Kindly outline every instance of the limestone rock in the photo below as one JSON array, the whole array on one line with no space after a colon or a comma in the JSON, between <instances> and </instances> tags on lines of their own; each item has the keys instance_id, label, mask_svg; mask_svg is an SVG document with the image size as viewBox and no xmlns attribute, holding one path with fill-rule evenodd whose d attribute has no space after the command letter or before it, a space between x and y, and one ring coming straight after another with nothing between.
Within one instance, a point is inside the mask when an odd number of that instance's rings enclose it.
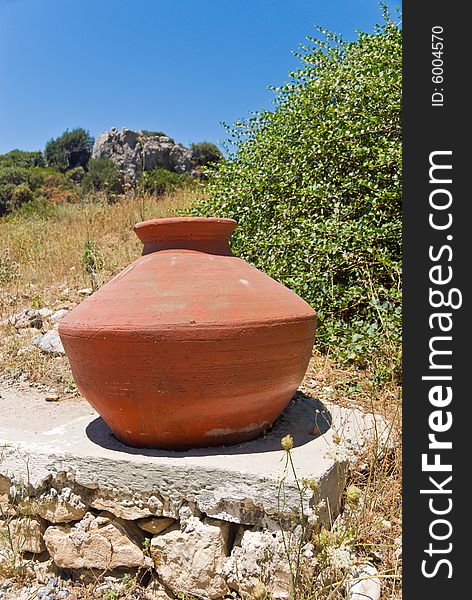
<instances>
[{"instance_id":1,"label":"limestone rock","mask_svg":"<svg viewBox=\"0 0 472 600\"><path fill-rule=\"evenodd\" d=\"M35 336L32 340L32 344L37 347L44 352L50 354L65 354L63 346L57 331L51 330L43 334L39 334Z\"/></svg>"},{"instance_id":2,"label":"limestone rock","mask_svg":"<svg viewBox=\"0 0 472 600\"><path fill-rule=\"evenodd\" d=\"M150 567L152 563L149 558L145 556L140 546L143 538L139 534L138 529L111 515L101 515L95 518L91 513L87 513L81 521L74 525L62 525L50 526L43 535L48 550L56 565L61 568L72 569L90 569L111 570L119 568L131 568Z\"/></svg>"},{"instance_id":3,"label":"limestone rock","mask_svg":"<svg viewBox=\"0 0 472 600\"><path fill-rule=\"evenodd\" d=\"M154 535L157 535L167 529L173 524L175 523L175 519L170 518L166 517L149 517L141 519L136 524L143 530Z\"/></svg>"},{"instance_id":4,"label":"limestone rock","mask_svg":"<svg viewBox=\"0 0 472 600\"><path fill-rule=\"evenodd\" d=\"M180 528L183 529L185 528L188 521L193 517L202 518L202 513L197 507L194 502L184 502L178 509L177 513L180 524ZM170 515L166 514L166 516L172 516Z\"/></svg>"},{"instance_id":5,"label":"limestone rock","mask_svg":"<svg viewBox=\"0 0 472 600\"><path fill-rule=\"evenodd\" d=\"M66 315L67 315L69 311L66 309L63 308L56 311L51 315L50 319L54 321L57 321L61 319Z\"/></svg>"},{"instance_id":6,"label":"limestone rock","mask_svg":"<svg viewBox=\"0 0 472 600\"><path fill-rule=\"evenodd\" d=\"M146 517L162 514L162 503L156 496L150 496L145 502L142 498L124 497L117 498L112 492L100 489L90 503L90 507L103 511L107 511L120 518L132 521Z\"/></svg>"},{"instance_id":7,"label":"limestone rock","mask_svg":"<svg viewBox=\"0 0 472 600\"><path fill-rule=\"evenodd\" d=\"M43 323L43 318L39 309L25 309L9 317L8 323L12 325L18 329L30 327L34 327L40 329Z\"/></svg>"},{"instance_id":8,"label":"limestone rock","mask_svg":"<svg viewBox=\"0 0 472 600\"><path fill-rule=\"evenodd\" d=\"M203 522L195 517L191 517L184 524L182 530L176 525L167 532L153 538L151 542L151 552L157 572L161 580L174 594L187 593L201 598L216 599L225 595L227 588L223 576L223 569L228 550L230 524L222 521L207 519Z\"/></svg>"},{"instance_id":9,"label":"limestone rock","mask_svg":"<svg viewBox=\"0 0 472 600\"><path fill-rule=\"evenodd\" d=\"M46 402L57 402L60 398L59 394L53 392L49 392L44 398Z\"/></svg>"},{"instance_id":10,"label":"limestone rock","mask_svg":"<svg viewBox=\"0 0 472 600\"><path fill-rule=\"evenodd\" d=\"M30 562L28 570L32 578L36 579L37 582L41 584L47 584L49 580L53 577L57 575L58 570L52 559L48 558L47 560L34 560Z\"/></svg>"},{"instance_id":11,"label":"limestone rock","mask_svg":"<svg viewBox=\"0 0 472 600\"><path fill-rule=\"evenodd\" d=\"M164 587L154 575L153 575L150 582L146 588L146 600L171 600L170 596L167 593Z\"/></svg>"},{"instance_id":12,"label":"limestone rock","mask_svg":"<svg viewBox=\"0 0 472 600\"><path fill-rule=\"evenodd\" d=\"M87 511L87 505L83 502L81 497L77 494L69 487L64 487L58 492L55 488L51 488L46 495L44 494L38 498L37 512L41 517L50 522L55 524L62 523L67 523L73 521L77 521L83 518Z\"/></svg>"},{"instance_id":13,"label":"limestone rock","mask_svg":"<svg viewBox=\"0 0 472 600\"><path fill-rule=\"evenodd\" d=\"M91 294L92 294L92 288L82 288L77 291L77 294L83 296L87 296Z\"/></svg>"},{"instance_id":14,"label":"limestone rock","mask_svg":"<svg viewBox=\"0 0 472 600\"><path fill-rule=\"evenodd\" d=\"M271 533L266 531L261 532L248 530L244 531L241 527L235 540L235 545L230 556L225 563L224 572L228 586L244 597L253 597L256 587L262 583L270 596L275 599L289 598L290 593L290 574L288 561L280 531Z\"/></svg>"},{"instance_id":15,"label":"limestone rock","mask_svg":"<svg viewBox=\"0 0 472 600\"><path fill-rule=\"evenodd\" d=\"M45 545L43 540L44 526L39 519L32 517L20 517L9 520L8 524L4 521L0 521L0 536L8 536L11 541L14 551L22 553L27 552L35 554L39 554L45 550Z\"/></svg>"},{"instance_id":16,"label":"limestone rock","mask_svg":"<svg viewBox=\"0 0 472 600\"><path fill-rule=\"evenodd\" d=\"M396 549L395 548L394 554L395 558L400 559L402 559L402 536L398 536L394 541Z\"/></svg>"},{"instance_id":17,"label":"limestone rock","mask_svg":"<svg viewBox=\"0 0 472 600\"><path fill-rule=\"evenodd\" d=\"M126 183L134 184L143 171L149 171L159 166L179 173L191 171L191 152L164 135L156 135L145 133L140 130L135 131L127 129L118 130L113 127L111 130L101 133L94 144L92 158L106 157L111 159L120 170Z\"/></svg>"},{"instance_id":18,"label":"limestone rock","mask_svg":"<svg viewBox=\"0 0 472 600\"><path fill-rule=\"evenodd\" d=\"M355 568L351 573L351 581L347 580L346 587L348 600L380 600L381 585L377 569L371 565L366 564Z\"/></svg>"}]
</instances>

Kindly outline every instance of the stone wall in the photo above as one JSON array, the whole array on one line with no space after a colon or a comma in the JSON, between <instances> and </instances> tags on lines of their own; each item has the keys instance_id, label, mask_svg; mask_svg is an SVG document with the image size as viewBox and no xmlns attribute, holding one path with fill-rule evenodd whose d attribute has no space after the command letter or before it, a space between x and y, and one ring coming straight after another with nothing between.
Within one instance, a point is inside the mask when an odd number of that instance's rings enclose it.
<instances>
[{"instance_id":1,"label":"stone wall","mask_svg":"<svg viewBox=\"0 0 472 600\"><path fill-rule=\"evenodd\" d=\"M0 561L12 553L34 560L32 568L87 578L145 572L164 593L176 597L184 593L200 598L216 600L232 592L243 597L253 596L262 583L274 599L289 597L290 579L287 552L294 553L303 539L302 559L308 573L316 558L310 540L311 532L322 524L328 527L339 511L350 462L373 439L379 448L392 443L388 426L381 418L322 402L302 395L295 397L269 432L253 441L229 447L198 449L181 452L131 448L121 444L86 402L47 402L43 393L6 388L1 389L3 415L0 424L0 542ZM285 469L287 455L280 441L289 434L294 437L292 455L297 474ZM299 486L303 487L304 525L302 529Z\"/></svg>"},{"instance_id":2,"label":"stone wall","mask_svg":"<svg viewBox=\"0 0 472 600\"><path fill-rule=\"evenodd\" d=\"M52 572L69 571L78 578L91 578L98 573L116 575L147 569L171 596L186 593L202 598L215 599L223 597L233 590L243 596L250 596L261 580L274 598L288 598L290 586L288 563L281 532L275 525L270 529L207 517L193 503L184 503L169 517L160 498L156 496L119 495L78 485L62 472L37 487L0 475L0 537L10 540L13 551L26 556L33 555ZM285 538L296 544L300 534L300 526L292 535L290 522L286 521ZM309 554L311 545L304 547Z\"/></svg>"}]
</instances>

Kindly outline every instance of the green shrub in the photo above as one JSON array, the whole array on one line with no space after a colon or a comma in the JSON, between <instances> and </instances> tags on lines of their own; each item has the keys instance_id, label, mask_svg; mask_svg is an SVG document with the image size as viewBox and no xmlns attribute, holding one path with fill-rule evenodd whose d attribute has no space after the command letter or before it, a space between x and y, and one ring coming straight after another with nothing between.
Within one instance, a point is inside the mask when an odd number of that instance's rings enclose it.
<instances>
[{"instance_id":1,"label":"green shrub","mask_svg":"<svg viewBox=\"0 0 472 600\"><path fill-rule=\"evenodd\" d=\"M91 155L94 139L90 136L89 132L82 128L76 128L71 131L67 130L60 136L55 139L51 139L46 145L44 153L47 164L58 169L63 172L69 169L73 169L79 166L86 167Z\"/></svg>"},{"instance_id":2,"label":"green shrub","mask_svg":"<svg viewBox=\"0 0 472 600\"><path fill-rule=\"evenodd\" d=\"M35 167L27 168L5 165L0 162L0 216L16 210L32 202L33 198L42 202L58 203L66 201L77 201L76 185L64 175L53 168Z\"/></svg>"},{"instance_id":3,"label":"green shrub","mask_svg":"<svg viewBox=\"0 0 472 600\"><path fill-rule=\"evenodd\" d=\"M88 167L88 171L84 176L82 182L82 189L84 193L97 192L103 192L107 195L121 193L123 190L123 184L122 175L113 161L108 158L94 158L89 161Z\"/></svg>"},{"instance_id":4,"label":"green shrub","mask_svg":"<svg viewBox=\"0 0 472 600\"><path fill-rule=\"evenodd\" d=\"M12 193L11 204L11 208L12 210L16 209L20 207L24 204L30 202L33 198L33 193L31 189L27 183L21 183L14 188Z\"/></svg>"},{"instance_id":5,"label":"green shrub","mask_svg":"<svg viewBox=\"0 0 472 600\"><path fill-rule=\"evenodd\" d=\"M39 218L44 220L49 219L53 219L57 217L58 205L50 202L46 196L41 194L34 196L32 200L24 204L6 218L14 219L19 218L25 220L35 221Z\"/></svg>"},{"instance_id":6,"label":"green shrub","mask_svg":"<svg viewBox=\"0 0 472 600\"><path fill-rule=\"evenodd\" d=\"M44 182L44 176L41 168L27 168L0 163L0 216L18 208L22 203L30 201L33 196L33 192L39 188Z\"/></svg>"},{"instance_id":7,"label":"green shrub","mask_svg":"<svg viewBox=\"0 0 472 600\"><path fill-rule=\"evenodd\" d=\"M186 173L176 173L163 168L158 167L151 171L143 172L138 181L138 189L144 192L158 196L171 192L181 188L189 187L193 181L191 177Z\"/></svg>"},{"instance_id":8,"label":"green shrub","mask_svg":"<svg viewBox=\"0 0 472 600\"><path fill-rule=\"evenodd\" d=\"M310 44L298 54L304 64L291 75L291 82L275 90L275 110L261 112L228 128L230 140L237 150L210 172L206 194L192 210L192 214L234 217L239 224L231 243L236 253L301 295L317 310L319 317L317 347L334 352L339 357L363 364L371 352L388 342L398 343L400 338L401 274L401 30L387 20L371 34L360 33L357 42L345 42L323 30L323 39L309 38Z\"/></svg>"},{"instance_id":9,"label":"green shrub","mask_svg":"<svg viewBox=\"0 0 472 600\"><path fill-rule=\"evenodd\" d=\"M192 143L190 147L192 155L192 161L195 166L205 166L211 163L217 163L221 161L222 157L221 153L215 144L208 142L202 142L198 143Z\"/></svg>"},{"instance_id":10,"label":"green shrub","mask_svg":"<svg viewBox=\"0 0 472 600\"><path fill-rule=\"evenodd\" d=\"M161 131L140 130L142 137L154 137L163 136L168 137L174 143L174 139L169 136L165 133Z\"/></svg>"},{"instance_id":11,"label":"green shrub","mask_svg":"<svg viewBox=\"0 0 472 600\"><path fill-rule=\"evenodd\" d=\"M43 167L45 163L43 155L41 151L26 152L16 149L0 156L0 166L13 166L22 168L39 167Z\"/></svg>"}]
</instances>

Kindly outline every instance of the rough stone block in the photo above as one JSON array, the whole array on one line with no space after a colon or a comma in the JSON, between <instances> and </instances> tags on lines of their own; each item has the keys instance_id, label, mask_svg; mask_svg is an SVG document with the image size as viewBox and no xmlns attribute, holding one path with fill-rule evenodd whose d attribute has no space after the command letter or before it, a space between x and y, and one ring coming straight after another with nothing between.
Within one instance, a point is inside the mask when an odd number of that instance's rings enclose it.
<instances>
[{"instance_id":1,"label":"rough stone block","mask_svg":"<svg viewBox=\"0 0 472 600\"><path fill-rule=\"evenodd\" d=\"M224 567L224 574L229 587L244 597L254 597L254 593L258 585L263 584L265 589L269 593L271 598L278 599L284 599L289 597L290 589L290 577L289 562L282 538L281 532L265 532L246 530L239 530L231 555L227 560ZM290 539L286 539L288 549L293 547Z\"/></svg>"},{"instance_id":2,"label":"rough stone block","mask_svg":"<svg viewBox=\"0 0 472 600\"><path fill-rule=\"evenodd\" d=\"M230 524L222 521L207 519L203 522L195 517L190 517L181 529L176 525L169 531L153 538L151 542L151 552L158 575L166 586L176 595L183 592L203 598L214 599L220 598L225 595L227 588L223 575L223 569L228 551L230 528Z\"/></svg>"},{"instance_id":3,"label":"rough stone block","mask_svg":"<svg viewBox=\"0 0 472 600\"><path fill-rule=\"evenodd\" d=\"M64 487L58 491L56 488L51 488L45 493L39 496L36 502L37 506L36 512L44 519L52 523L67 523L73 521L77 521L83 518L87 511L87 504L83 502L82 497L74 492L70 487Z\"/></svg>"},{"instance_id":4,"label":"rough stone block","mask_svg":"<svg viewBox=\"0 0 472 600\"><path fill-rule=\"evenodd\" d=\"M45 530L44 524L37 518L24 516L11 519L7 521L0 521L0 535L8 537L9 543L11 542L14 552L40 554L46 549L43 538L43 534Z\"/></svg>"},{"instance_id":5,"label":"rough stone block","mask_svg":"<svg viewBox=\"0 0 472 600\"><path fill-rule=\"evenodd\" d=\"M131 568L148 567L152 565L152 561L145 556L140 546L142 540L136 530L130 531L130 526L120 519L107 515L94 517L90 512L81 521L74 525L59 525L49 527L44 534L44 538L47 549L55 564L61 568L77 570L86 569L97 569L105 571L111 571L118 568Z\"/></svg>"},{"instance_id":6,"label":"rough stone block","mask_svg":"<svg viewBox=\"0 0 472 600\"><path fill-rule=\"evenodd\" d=\"M363 565L359 565L352 571L349 579L346 585L348 596L348 600L380 600L381 590L381 585L377 570L374 566L367 564Z\"/></svg>"},{"instance_id":7,"label":"rough stone block","mask_svg":"<svg viewBox=\"0 0 472 600\"><path fill-rule=\"evenodd\" d=\"M90 503L91 507L100 510L108 511L118 517L128 520L135 520L150 516L162 514L163 504L159 499L154 496L145 497L138 494L133 495L129 494L118 495L112 491L106 490L97 490Z\"/></svg>"}]
</instances>

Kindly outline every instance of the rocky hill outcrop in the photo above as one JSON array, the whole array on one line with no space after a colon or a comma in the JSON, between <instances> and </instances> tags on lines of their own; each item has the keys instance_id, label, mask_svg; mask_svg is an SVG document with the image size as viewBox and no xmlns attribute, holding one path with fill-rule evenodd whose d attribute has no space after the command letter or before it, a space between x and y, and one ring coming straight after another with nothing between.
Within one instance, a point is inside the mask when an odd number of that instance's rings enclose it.
<instances>
[{"instance_id":1,"label":"rocky hill outcrop","mask_svg":"<svg viewBox=\"0 0 472 600\"><path fill-rule=\"evenodd\" d=\"M191 154L189 150L175 142L170 138L164 135L151 133L140 130L132 130L124 128L120 131L113 127L108 131L101 133L95 142L92 153L92 158L106 157L111 159L120 170L126 183L135 184L142 172L151 170L157 167L161 167L179 173L192 171L191 160Z\"/></svg>"}]
</instances>

